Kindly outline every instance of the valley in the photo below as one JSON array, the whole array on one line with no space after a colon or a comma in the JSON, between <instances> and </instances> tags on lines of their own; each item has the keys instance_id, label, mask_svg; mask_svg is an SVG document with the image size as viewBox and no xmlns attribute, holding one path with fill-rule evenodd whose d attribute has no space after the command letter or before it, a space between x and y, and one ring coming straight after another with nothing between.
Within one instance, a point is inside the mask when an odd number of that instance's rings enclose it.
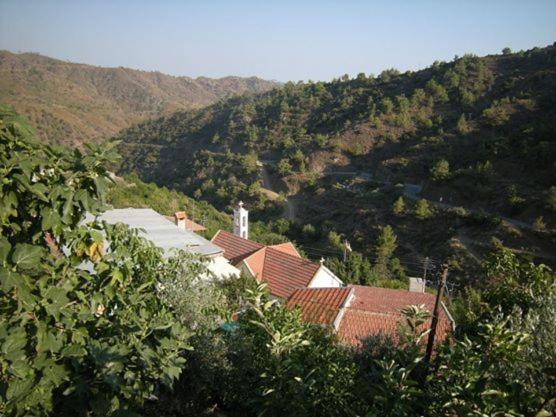
<instances>
[{"instance_id":1,"label":"valley","mask_svg":"<svg viewBox=\"0 0 556 417\"><path fill-rule=\"evenodd\" d=\"M483 256L499 243L551 264L555 246L554 228L556 224L555 147L556 47L550 46L527 51L483 57L468 55L411 74L388 70L376 76L342 77L331 82L290 83L265 93L235 98L198 110L181 112L134 126L117 136L124 159L120 169L122 173L136 172L142 179L181 190L230 213L233 202L246 201L255 219L274 224L276 230L313 251L312 256L341 256L343 249L334 236L349 240L354 250L372 259L374 243L382 227L390 224L398 237L397 255L406 261L405 270L412 275L422 275L422 261L427 257L451 262L455 280L471 281ZM287 226L277 220L284 216Z\"/></svg>"}]
</instances>

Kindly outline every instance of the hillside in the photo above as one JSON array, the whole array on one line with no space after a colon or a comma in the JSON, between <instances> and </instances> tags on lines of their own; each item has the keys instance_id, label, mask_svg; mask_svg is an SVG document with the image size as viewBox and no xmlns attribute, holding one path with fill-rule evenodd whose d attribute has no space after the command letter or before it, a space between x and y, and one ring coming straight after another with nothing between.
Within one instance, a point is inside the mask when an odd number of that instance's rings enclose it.
<instances>
[{"instance_id":1,"label":"hillside","mask_svg":"<svg viewBox=\"0 0 556 417\"><path fill-rule=\"evenodd\" d=\"M205 106L236 94L259 93L275 87L277 83L256 78L225 77L220 79L176 77L156 72L148 72L122 68L106 68L62 61L31 53L16 54L0 50L0 103L11 105L20 113L25 114L40 134L41 138L56 143L76 145L84 142L102 140L135 123L183 109L190 109Z\"/></svg>"},{"instance_id":2,"label":"hillside","mask_svg":"<svg viewBox=\"0 0 556 417\"><path fill-rule=\"evenodd\" d=\"M481 57L467 55L446 63L436 63L424 70L402 74L390 69L375 77L362 74L353 79L346 76L328 83L288 83L282 88L255 96L235 98L198 110L181 112L131 127L120 135L124 160L122 172L137 172L142 178L192 193L223 208L237 198L247 199L254 208L265 210L267 197L262 191L258 160L270 171L277 191L283 191L295 205L297 222L310 223L315 232L305 235L306 242L323 250L332 250L326 239L331 230L341 232L362 252L372 254L372 242L383 224L391 224L400 238L398 252L412 263L421 263L425 255L453 260L454 268L467 276L476 266L494 238L520 251L554 262L554 236L550 231L555 226L556 192L555 184L556 82L556 47L551 46L523 52ZM393 204L401 195L401 210L393 210ZM427 199L416 207L416 199Z\"/></svg>"}]
</instances>

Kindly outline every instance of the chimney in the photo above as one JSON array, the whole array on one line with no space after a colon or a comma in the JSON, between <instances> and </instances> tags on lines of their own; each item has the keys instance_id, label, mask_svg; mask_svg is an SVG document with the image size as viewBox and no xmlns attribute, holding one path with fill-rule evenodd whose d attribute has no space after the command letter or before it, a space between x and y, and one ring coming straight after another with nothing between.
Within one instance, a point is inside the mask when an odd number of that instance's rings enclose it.
<instances>
[{"instance_id":1,"label":"chimney","mask_svg":"<svg viewBox=\"0 0 556 417\"><path fill-rule=\"evenodd\" d=\"M409 280L409 291L412 292L424 293L425 291L426 286L426 282L423 278L418 278L410 277Z\"/></svg>"},{"instance_id":2,"label":"chimney","mask_svg":"<svg viewBox=\"0 0 556 417\"><path fill-rule=\"evenodd\" d=\"M179 212L175 212L174 217L175 224L176 224L178 228L182 230L186 230L186 222L187 216L185 211L177 211Z\"/></svg>"},{"instance_id":3,"label":"chimney","mask_svg":"<svg viewBox=\"0 0 556 417\"><path fill-rule=\"evenodd\" d=\"M233 233L237 236L248 240L248 211L243 207L243 203L244 202L240 201L234 210L233 221Z\"/></svg>"}]
</instances>

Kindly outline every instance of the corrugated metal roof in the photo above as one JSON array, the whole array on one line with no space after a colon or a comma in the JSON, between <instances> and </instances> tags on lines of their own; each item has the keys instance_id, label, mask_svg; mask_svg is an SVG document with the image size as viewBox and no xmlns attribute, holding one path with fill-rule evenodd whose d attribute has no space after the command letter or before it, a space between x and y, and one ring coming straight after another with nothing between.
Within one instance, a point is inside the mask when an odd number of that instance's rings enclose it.
<instances>
[{"instance_id":1,"label":"corrugated metal roof","mask_svg":"<svg viewBox=\"0 0 556 417\"><path fill-rule=\"evenodd\" d=\"M204 238L188 230L181 230L172 222L152 209L146 208L126 208L124 209L115 209L109 210L97 217L98 220L105 221L110 224L123 223L134 229L140 229L140 234L152 242L156 246L162 248L166 255L170 253L172 249L181 249L188 250L195 253L208 256L222 253L223 249ZM88 213L84 221L90 221L94 220L94 216Z\"/></svg>"}]
</instances>

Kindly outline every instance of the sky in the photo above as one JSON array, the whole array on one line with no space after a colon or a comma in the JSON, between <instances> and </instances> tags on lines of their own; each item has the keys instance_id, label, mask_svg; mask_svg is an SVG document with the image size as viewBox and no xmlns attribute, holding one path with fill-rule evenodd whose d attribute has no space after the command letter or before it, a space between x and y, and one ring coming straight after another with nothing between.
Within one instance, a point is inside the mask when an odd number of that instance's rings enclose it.
<instances>
[{"instance_id":1,"label":"sky","mask_svg":"<svg viewBox=\"0 0 556 417\"><path fill-rule=\"evenodd\" d=\"M498 53L505 47L517 50L549 45L556 41L556 0L465 0L313 1L293 0L275 1L209 0L199 1L87 0L0 0L0 48L15 52L34 52L60 59L94 65L114 67L121 66L151 71L155 70L174 75L221 77L230 75L259 77L278 81L327 80L346 74L353 76L361 72L375 75L388 68L396 68L401 71L421 69L428 66L436 60L447 61L467 53L482 55Z\"/></svg>"}]
</instances>

